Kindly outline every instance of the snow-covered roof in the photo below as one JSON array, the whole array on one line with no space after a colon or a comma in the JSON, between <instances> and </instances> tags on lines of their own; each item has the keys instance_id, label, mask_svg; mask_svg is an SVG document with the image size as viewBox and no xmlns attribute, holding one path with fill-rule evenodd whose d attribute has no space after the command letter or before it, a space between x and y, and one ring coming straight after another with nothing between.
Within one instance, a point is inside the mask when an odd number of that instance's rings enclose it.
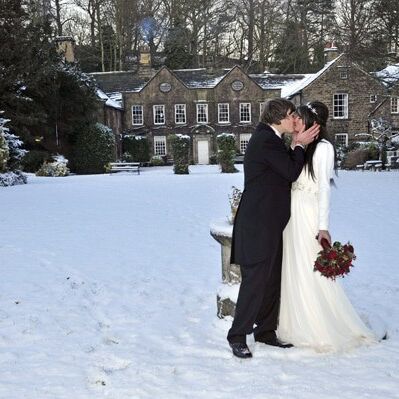
<instances>
[{"instance_id":1,"label":"snow-covered roof","mask_svg":"<svg viewBox=\"0 0 399 399\"><path fill-rule=\"evenodd\" d=\"M182 81L187 88L213 88L229 73L230 69L226 69L214 70L211 71L204 68L200 68L198 69L180 69L172 71L178 79Z\"/></svg>"},{"instance_id":2,"label":"snow-covered roof","mask_svg":"<svg viewBox=\"0 0 399 399\"><path fill-rule=\"evenodd\" d=\"M258 85L264 89L282 89L288 85L294 84L299 82L297 81L302 81L305 75L301 74L280 74L264 73L262 74L250 74L251 79L255 81Z\"/></svg>"},{"instance_id":3,"label":"snow-covered roof","mask_svg":"<svg viewBox=\"0 0 399 399\"><path fill-rule=\"evenodd\" d=\"M123 109L122 103L121 99L120 101L118 101L115 99L116 95L113 100L112 98L111 98L100 89L97 89L96 93L99 98L104 101L107 106L118 109ZM118 94L120 95L120 100L121 98L121 93L117 93ZM112 93L115 94L117 94L116 93Z\"/></svg>"},{"instance_id":4,"label":"snow-covered roof","mask_svg":"<svg viewBox=\"0 0 399 399\"><path fill-rule=\"evenodd\" d=\"M392 65L388 66L380 71L376 72L374 75L384 83L385 85L390 86L394 84L399 81L399 63Z\"/></svg>"},{"instance_id":5,"label":"snow-covered roof","mask_svg":"<svg viewBox=\"0 0 399 399\"><path fill-rule=\"evenodd\" d=\"M104 93L119 92L130 91L137 92L141 90L145 85L150 78L146 79L138 75L136 71L116 71L114 72L96 72L91 74L96 81L98 85Z\"/></svg>"},{"instance_id":6,"label":"snow-covered roof","mask_svg":"<svg viewBox=\"0 0 399 399\"><path fill-rule=\"evenodd\" d=\"M282 88L281 96L288 98L298 93L318 78L336 62L341 58L343 53L333 60L325 64L325 66L320 70L317 73L304 75L304 78L301 80L287 85Z\"/></svg>"}]
</instances>

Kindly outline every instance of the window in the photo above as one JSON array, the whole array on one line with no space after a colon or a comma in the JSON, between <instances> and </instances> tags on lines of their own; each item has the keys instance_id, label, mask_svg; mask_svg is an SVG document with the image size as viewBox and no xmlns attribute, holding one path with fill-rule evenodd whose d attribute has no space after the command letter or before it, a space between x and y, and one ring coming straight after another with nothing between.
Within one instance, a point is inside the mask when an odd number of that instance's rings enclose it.
<instances>
[{"instance_id":1,"label":"window","mask_svg":"<svg viewBox=\"0 0 399 399\"><path fill-rule=\"evenodd\" d=\"M196 109L197 107L197 123L208 123L208 104L197 104Z\"/></svg>"},{"instance_id":2,"label":"window","mask_svg":"<svg viewBox=\"0 0 399 399\"><path fill-rule=\"evenodd\" d=\"M348 94L344 93L337 93L339 94L334 94L333 101L333 115L334 119L347 119L348 117Z\"/></svg>"},{"instance_id":3,"label":"window","mask_svg":"<svg viewBox=\"0 0 399 399\"><path fill-rule=\"evenodd\" d=\"M261 102L260 105L260 115L262 115L264 108L264 107L266 103L265 102Z\"/></svg>"},{"instance_id":4,"label":"window","mask_svg":"<svg viewBox=\"0 0 399 399\"><path fill-rule=\"evenodd\" d=\"M377 95L370 95L370 103L376 103L377 101Z\"/></svg>"},{"instance_id":5,"label":"window","mask_svg":"<svg viewBox=\"0 0 399 399\"><path fill-rule=\"evenodd\" d=\"M399 97L392 97L391 100L391 112L392 114L396 114L399 113Z\"/></svg>"},{"instance_id":6,"label":"window","mask_svg":"<svg viewBox=\"0 0 399 399\"><path fill-rule=\"evenodd\" d=\"M345 69L344 69L340 71L340 78L343 79L347 79L348 77L348 71Z\"/></svg>"},{"instance_id":7,"label":"window","mask_svg":"<svg viewBox=\"0 0 399 399\"><path fill-rule=\"evenodd\" d=\"M141 105L132 105L132 125L143 125L143 106Z\"/></svg>"},{"instance_id":8,"label":"window","mask_svg":"<svg viewBox=\"0 0 399 399\"><path fill-rule=\"evenodd\" d=\"M240 152L241 154L245 154L246 149L249 141L251 137L251 134L240 134Z\"/></svg>"},{"instance_id":9,"label":"window","mask_svg":"<svg viewBox=\"0 0 399 399\"><path fill-rule=\"evenodd\" d=\"M348 134L344 133L340 134L336 134L335 137L335 141L336 145L340 145L347 146L348 144Z\"/></svg>"},{"instance_id":10,"label":"window","mask_svg":"<svg viewBox=\"0 0 399 399\"><path fill-rule=\"evenodd\" d=\"M163 105L154 105L153 108L154 124L157 125L164 125L165 123L165 106Z\"/></svg>"},{"instance_id":11,"label":"window","mask_svg":"<svg viewBox=\"0 0 399 399\"><path fill-rule=\"evenodd\" d=\"M175 107L175 123L178 124L185 124L186 122L186 105L184 104L176 104Z\"/></svg>"},{"instance_id":12,"label":"window","mask_svg":"<svg viewBox=\"0 0 399 399\"><path fill-rule=\"evenodd\" d=\"M251 121L251 103L240 103L240 122L243 123L250 123Z\"/></svg>"},{"instance_id":13,"label":"window","mask_svg":"<svg viewBox=\"0 0 399 399\"><path fill-rule=\"evenodd\" d=\"M166 136L154 136L154 155L162 156L166 155Z\"/></svg>"},{"instance_id":14,"label":"window","mask_svg":"<svg viewBox=\"0 0 399 399\"><path fill-rule=\"evenodd\" d=\"M218 123L228 123L230 122L229 111L229 104L227 103L222 103L218 104Z\"/></svg>"}]
</instances>

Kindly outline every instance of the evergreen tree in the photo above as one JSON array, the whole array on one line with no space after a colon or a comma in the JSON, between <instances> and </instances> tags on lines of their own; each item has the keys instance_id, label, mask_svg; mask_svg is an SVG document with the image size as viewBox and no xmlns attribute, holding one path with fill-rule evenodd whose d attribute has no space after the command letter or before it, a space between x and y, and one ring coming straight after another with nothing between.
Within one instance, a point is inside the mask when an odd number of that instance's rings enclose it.
<instances>
[{"instance_id":1,"label":"evergreen tree","mask_svg":"<svg viewBox=\"0 0 399 399\"><path fill-rule=\"evenodd\" d=\"M27 14L24 2L20 0L2 0L0 4L0 107L11 120L10 127L25 143L28 148L68 154L71 144L73 144L75 132L93 122L95 108L94 93L94 86L89 78L81 72L77 64L63 64L58 56L52 38L51 27L45 18L32 18Z\"/></svg>"},{"instance_id":2,"label":"evergreen tree","mask_svg":"<svg viewBox=\"0 0 399 399\"><path fill-rule=\"evenodd\" d=\"M190 51L190 32L183 24L180 20L177 20L174 26L169 29L167 36L165 40L164 49L165 57L166 55L165 65L172 69L184 68L188 68L192 66L193 57Z\"/></svg>"}]
</instances>

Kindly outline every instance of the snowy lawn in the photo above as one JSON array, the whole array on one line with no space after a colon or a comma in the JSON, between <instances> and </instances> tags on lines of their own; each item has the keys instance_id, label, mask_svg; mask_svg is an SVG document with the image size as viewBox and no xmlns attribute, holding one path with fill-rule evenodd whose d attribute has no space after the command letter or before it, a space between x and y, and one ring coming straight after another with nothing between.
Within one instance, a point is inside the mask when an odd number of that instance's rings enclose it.
<instances>
[{"instance_id":1,"label":"snowy lawn","mask_svg":"<svg viewBox=\"0 0 399 399\"><path fill-rule=\"evenodd\" d=\"M0 399L81 399L104 398L120 399L153 398L268 398L339 398L399 398L399 317L398 224L399 172L340 172L333 198L331 230L334 238L343 241L351 239L359 256L351 273L344 281L349 296L363 318L377 329L388 329L389 339L372 347L364 347L347 353L328 355L301 349L283 350L249 342L255 358L243 362L233 357L225 339L232 320L219 320L216 316L216 295L221 279L220 246L209 234L210 222L229 216L228 196L232 185L243 187L243 174L221 175L216 166L190 166L191 175L175 176L170 168L144 168L140 176L128 174L42 178L30 176L28 185L0 188L0 269Z\"/></svg>"}]
</instances>

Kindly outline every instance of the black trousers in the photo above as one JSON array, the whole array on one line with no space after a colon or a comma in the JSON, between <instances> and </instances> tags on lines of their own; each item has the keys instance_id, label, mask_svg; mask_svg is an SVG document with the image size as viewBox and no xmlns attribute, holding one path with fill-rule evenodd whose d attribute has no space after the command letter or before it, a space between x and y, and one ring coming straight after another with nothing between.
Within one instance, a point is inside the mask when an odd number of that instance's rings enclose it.
<instances>
[{"instance_id":1,"label":"black trousers","mask_svg":"<svg viewBox=\"0 0 399 399\"><path fill-rule=\"evenodd\" d=\"M273 336L278 324L279 307L280 303L281 281L282 247L282 238L279 244L277 250L272 258L255 264L240 266L241 270L242 280L239 291L234 320L231 329L229 330L227 338L229 342L246 342L246 335L254 333L255 339L261 341Z\"/></svg>"}]
</instances>

